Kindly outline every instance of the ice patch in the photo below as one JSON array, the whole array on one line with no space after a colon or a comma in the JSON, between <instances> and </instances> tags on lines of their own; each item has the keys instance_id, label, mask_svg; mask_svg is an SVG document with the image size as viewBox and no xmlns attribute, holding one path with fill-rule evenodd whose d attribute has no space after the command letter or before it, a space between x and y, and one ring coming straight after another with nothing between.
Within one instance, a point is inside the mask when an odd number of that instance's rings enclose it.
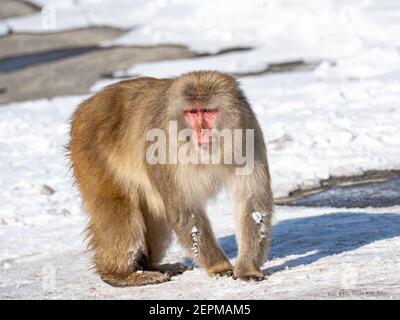
<instances>
[{"instance_id":1,"label":"ice patch","mask_svg":"<svg viewBox=\"0 0 400 320\"><path fill-rule=\"evenodd\" d=\"M192 244L191 249L194 254L194 257L198 257L199 252L198 254L199 249L198 240L199 232L198 228L194 225L191 231L192 239Z\"/></svg>"},{"instance_id":2,"label":"ice patch","mask_svg":"<svg viewBox=\"0 0 400 320\"><path fill-rule=\"evenodd\" d=\"M252 217L257 224L260 224L262 220L263 217L261 213L257 211L251 213Z\"/></svg>"}]
</instances>

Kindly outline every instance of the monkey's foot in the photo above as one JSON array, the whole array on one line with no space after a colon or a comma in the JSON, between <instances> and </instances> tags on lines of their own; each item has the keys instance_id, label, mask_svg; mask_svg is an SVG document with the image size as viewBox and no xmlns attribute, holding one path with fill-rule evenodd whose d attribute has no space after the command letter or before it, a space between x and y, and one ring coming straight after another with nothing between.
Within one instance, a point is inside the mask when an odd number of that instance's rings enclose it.
<instances>
[{"instance_id":1,"label":"monkey's foot","mask_svg":"<svg viewBox=\"0 0 400 320\"><path fill-rule=\"evenodd\" d=\"M173 276L181 274L186 271L194 269L190 266L189 266L179 263L175 263L173 264L162 264L154 266L152 269L160 272L170 274L168 275Z\"/></svg>"},{"instance_id":2,"label":"monkey's foot","mask_svg":"<svg viewBox=\"0 0 400 320\"><path fill-rule=\"evenodd\" d=\"M244 281L248 282L253 281L258 282L266 279L266 276L260 272L240 272L234 271L233 275L233 279L236 280L238 279Z\"/></svg>"},{"instance_id":3,"label":"monkey's foot","mask_svg":"<svg viewBox=\"0 0 400 320\"><path fill-rule=\"evenodd\" d=\"M165 282L170 280L170 275L166 273L157 272L149 271L138 271L128 274L102 274L100 275L103 281L112 286L117 287L142 286L153 284L157 284Z\"/></svg>"},{"instance_id":4,"label":"monkey's foot","mask_svg":"<svg viewBox=\"0 0 400 320\"><path fill-rule=\"evenodd\" d=\"M220 272L219 272L212 275L218 278L223 277L232 277L233 275L233 270L228 270Z\"/></svg>"},{"instance_id":5,"label":"monkey's foot","mask_svg":"<svg viewBox=\"0 0 400 320\"><path fill-rule=\"evenodd\" d=\"M226 277L224 276L231 277L233 274L233 267L230 263L229 261L223 261L219 263L214 265L214 266L207 268L207 272L210 276L214 276L218 278L221 277Z\"/></svg>"}]
</instances>

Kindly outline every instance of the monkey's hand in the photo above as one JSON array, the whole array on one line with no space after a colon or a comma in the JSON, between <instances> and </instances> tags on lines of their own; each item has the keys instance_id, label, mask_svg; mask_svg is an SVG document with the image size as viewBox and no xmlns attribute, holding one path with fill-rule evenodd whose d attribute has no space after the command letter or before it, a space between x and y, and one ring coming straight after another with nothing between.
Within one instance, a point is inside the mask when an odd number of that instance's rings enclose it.
<instances>
[{"instance_id":1,"label":"monkey's hand","mask_svg":"<svg viewBox=\"0 0 400 320\"><path fill-rule=\"evenodd\" d=\"M233 267L228 260L224 260L208 268L207 267L207 272L210 276L221 277L226 276L231 277L233 274Z\"/></svg>"}]
</instances>

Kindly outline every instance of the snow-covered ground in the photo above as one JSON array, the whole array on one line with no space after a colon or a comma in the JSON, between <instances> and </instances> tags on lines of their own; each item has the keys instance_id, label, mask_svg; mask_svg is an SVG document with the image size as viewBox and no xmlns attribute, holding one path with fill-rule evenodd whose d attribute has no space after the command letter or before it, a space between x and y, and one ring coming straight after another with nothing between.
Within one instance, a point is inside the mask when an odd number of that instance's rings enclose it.
<instances>
[{"instance_id":1,"label":"snow-covered ground","mask_svg":"<svg viewBox=\"0 0 400 320\"><path fill-rule=\"evenodd\" d=\"M85 220L82 216L73 214L67 218L55 214L51 222L39 225L10 226L3 228L0 238L2 244L7 243L6 248L2 249L2 265L0 271L0 298L66 298L177 299L268 299L391 298L398 299L400 295L399 271L400 259L398 248L400 240L400 230L393 227L400 224L400 207L383 209L321 209L278 207L275 218L270 259L262 268L271 275L267 280L259 283L242 283L229 278L216 279L208 277L204 271L198 268L173 278L170 282L153 286L133 288L114 288L104 284L94 272L89 269L88 254L84 253L82 230ZM221 202L210 211L210 216L223 248L234 261L236 247L233 236L233 220L227 203ZM166 257L166 262L182 261L183 253L175 243Z\"/></svg>"},{"instance_id":2,"label":"snow-covered ground","mask_svg":"<svg viewBox=\"0 0 400 320\"><path fill-rule=\"evenodd\" d=\"M192 69L215 69L239 74L262 71L270 64L299 60L316 64L315 70L246 76L239 79L257 114L267 141L275 196L284 196L294 189L312 187L332 175L336 176L358 174L371 169L400 169L400 4L396 1L260 1L178 1L127 1L73 0L55 1L34 0L39 4L46 4L55 9L55 23L59 30L95 25L110 25L131 29L124 36L102 45L151 45L167 43L185 45L199 52L213 53L234 47L249 47L253 49L185 60L167 61L132 66L129 70L116 70L115 76L126 75L174 76ZM400 207L351 209L277 207L275 217L270 258L262 268L271 275L266 282L245 284L228 279L211 279L197 268L164 284L141 288L116 289L103 284L89 268L89 261L83 241L85 217L81 209L77 192L73 189L63 148L68 138L68 119L75 108L87 96L74 96L0 105L0 298L207 298L228 299L251 298L400 298ZM230 200L223 196L209 205L210 218L225 250L234 261L236 249ZM0 30L43 32L43 13L0 21ZM175 262L184 258L180 246L174 243L165 260ZM117 79L94 83L93 92ZM46 185L55 190L51 195L42 188Z\"/></svg>"}]
</instances>

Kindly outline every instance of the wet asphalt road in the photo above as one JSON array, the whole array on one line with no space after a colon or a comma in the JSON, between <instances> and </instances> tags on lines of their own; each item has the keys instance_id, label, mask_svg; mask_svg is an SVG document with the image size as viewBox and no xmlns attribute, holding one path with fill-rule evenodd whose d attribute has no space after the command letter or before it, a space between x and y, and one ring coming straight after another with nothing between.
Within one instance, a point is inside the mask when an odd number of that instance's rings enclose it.
<instances>
[{"instance_id":1,"label":"wet asphalt road","mask_svg":"<svg viewBox=\"0 0 400 320\"><path fill-rule=\"evenodd\" d=\"M387 207L400 205L400 174L398 174L394 177L382 182L374 182L358 184L347 186L332 187L314 194L306 196L304 198L288 202L287 205L314 207L342 207L351 208L356 207L360 208L369 207Z\"/></svg>"}]
</instances>

